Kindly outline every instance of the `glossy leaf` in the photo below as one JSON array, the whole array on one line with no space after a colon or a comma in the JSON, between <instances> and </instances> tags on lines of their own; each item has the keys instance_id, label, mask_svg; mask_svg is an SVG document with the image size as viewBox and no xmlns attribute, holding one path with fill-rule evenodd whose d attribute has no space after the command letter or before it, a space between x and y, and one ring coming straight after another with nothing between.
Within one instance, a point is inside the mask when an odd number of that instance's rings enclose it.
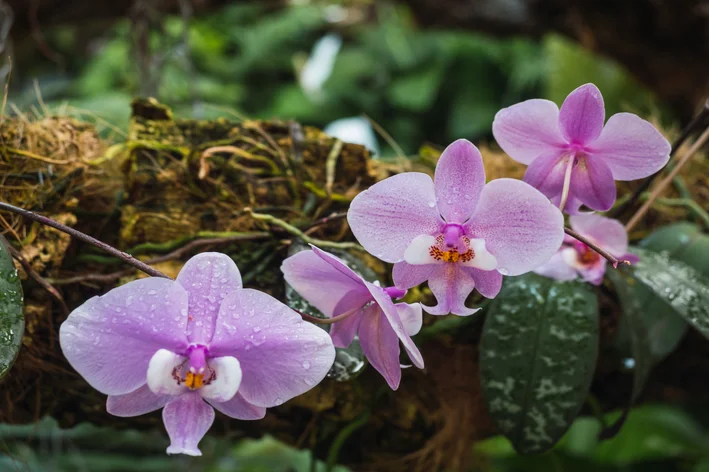
<instances>
[{"instance_id":1,"label":"glossy leaf","mask_svg":"<svg viewBox=\"0 0 709 472\"><path fill-rule=\"evenodd\" d=\"M657 252L666 252L672 258L686 263L709 278L709 235L703 234L698 226L689 222L678 222L658 229L640 243L640 247Z\"/></svg>"},{"instance_id":2,"label":"glossy leaf","mask_svg":"<svg viewBox=\"0 0 709 472\"><path fill-rule=\"evenodd\" d=\"M480 358L483 393L486 403L499 431L505 435L519 453L539 453L548 450L557 442L570 426L586 398L596 363L598 343L598 306L596 296L590 285L574 282L561 283L532 274L506 279L502 291L490 306L483 329Z\"/></svg>"},{"instance_id":3,"label":"glossy leaf","mask_svg":"<svg viewBox=\"0 0 709 472\"><path fill-rule=\"evenodd\" d=\"M23 295L21 283L11 255L4 241L0 240L0 379L8 372L14 361L20 349L24 330L23 301Z\"/></svg>"},{"instance_id":4,"label":"glossy leaf","mask_svg":"<svg viewBox=\"0 0 709 472\"><path fill-rule=\"evenodd\" d=\"M632 270L633 277L644 284L656 295L665 302L686 321L696 328L705 336L709 338L709 279L685 263L675 260L665 253L660 254L650 251L637 248L631 248L631 252L639 255L640 260Z\"/></svg>"}]
</instances>

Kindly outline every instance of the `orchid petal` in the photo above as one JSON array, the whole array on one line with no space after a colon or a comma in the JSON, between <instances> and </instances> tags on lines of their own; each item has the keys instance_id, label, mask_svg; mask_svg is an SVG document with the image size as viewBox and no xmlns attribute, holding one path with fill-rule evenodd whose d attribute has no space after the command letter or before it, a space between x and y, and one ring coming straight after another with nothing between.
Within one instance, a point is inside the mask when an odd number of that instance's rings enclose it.
<instances>
[{"instance_id":1,"label":"orchid petal","mask_svg":"<svg viewBox=\"0 0 709 472\"><path fill-rule=\"evenodd\" d=\"M219 403L227 402L237 393L242 379L242 373L239 362L236 358L229 356L209 358L209 367L214 371L215 379L210 383L206 384L200 388L199 392L203 398Z\"/></svg>"},{"instance_id":2,"label":"orchid petal","mask_svg":"<svg viewBox=\"0 0 709 472\"><path fill-rule=\"evenodd\" d=\"M436 245L436 237L429 235L420 235L413 239L404 252L404 261L410 265L420 265L439 264L446 263L442 260L438 260L433 257L430 252L430 248Z\"/></svg>"},{"instance_id":3,"label":"orchid petal","mask_svg":"<svg viewBox=\"0 0 709 472\"><path fill-rule=\"evenodd\" d=\"M497 260L486 248L485 240L472 238L474 239L470 239L470 247L474 253L474 257L469 261L460 263L464 266L475 268L487 271L493 271L497 266Z\"/></svg>"},{"instance_id":4,"label":"orchid petal","mask_svg":"<svg viewBox=\"0 0 709 472\"><path fill-rule=\"evenodd\" d=\"M358 331L362 316L362 311L359 311L340 321L333 323L330 330L330 335L334 346L340 348L346 348L351 344ZM368 291L368 295L371 296Z\"/></svg>"},{"instance_id":5,"label":"orchid petal","mask_svg":"<svg viewBox=\"0 0 709 472\"><path fill-rule=\"evenodd\" d=\"M199 254L189 259L179 272L176 280L189 294L189 322L187 328L187 335L190 343L208 344L213 334L221 300L229 293L242 287L241 275L236 265L232 259L224 254L211 252Z\"/></svg>"},{"instance_id":6,"label":"orchid petal","mask_svg":"<svg viewBox=\"0 0 709 472\"><path fill-rule=\"evenodd\" d=\"M333 266L330 260L325 259L312 250L305 250L287 258L281 266L286 282L304 298L324 314L332 317L343 313L336 310L342 309L346 311L365 304L372 298L359 276L348 274ZM346 268L353 273L350 268Z\"/></svg>"},{"instance_id":7,"label":"orchid petal","mask_svg":"<svg viewBox=\"0 0 709 472\"><path fill-rule=\"evenodd\" d=\"M571 156L563 151L554 150L554 151L542 154L530 164L525 173L523 180L527 183L541 192L548 197L553 197L562 193L566 170Z\"/></svg>"},{"instance_id":8,"label":"orchid petal","mask_svg":"<svg viewBox=\"0 0 709 472\"><path fill-rule=\"evenodd\" d=\"M600 211L605 211L611 208L616 199L616 189L612 174L609 167L600 159L592 157L584 157L579 159L571 175L571 186L573 189L575 197L589 208Z\"/></svg>"},{"instance_id":9,"label":"orchid petal","mask_svg":"<svg viewBox=\"0 0 709 472\"><path fill-rule=\"evenodd\" d=\"M74 310L60 327L60 343L64 354L73 368L79 372L91 386L105 394L118 395L132 392L144 384L149 362L154 353L162 348L178 351L187 346L185 332L187 321L188 294L180 285L171 280L162 278L147 278L133 281L112 290L102 296L92 298Z\"/></svg>"},{"instance_id":10,"label":"orchid petal","mask_svg":"<svg viewBox=\"0 0 709 472\"><path fill-rule=\"evenodd\" d=\"M269 295L252 289L240 289L229 294L221 304L216 331L209 347L211 356L233 356L239 360L243 374L239 392L248 402L261 407L273 407L309 390L323 379L334 362L335 351L327 331L303 321L300 315Z\"/></svg>"},{"instance_id":11,"label":"orchid petal","mask_svg":"<svg viewBox=\"0 0 709 472\"><path fill-rule=\"evenodd\" d=\"M501 289L503 276L497 270L484 270L468 267L464 267L463 270L474 279L475 289L483 296L489 299L495 298Z\"/></svg>"},{"instance_id":12,"label":"orchid petal","mask_svg":"<svg viewBox=\"0 0 709 472\"><path fill-rule=\"evenodd\" d=\"M494 137L501 148L513 159L523 164L529 165L539 156L564 147L566 143L561 134L559 127L559 110L556 104L548 100L532 99L517 104L501 110L495 116L492 127Z\"/></svg>"},{"instance_id":13,"label":"orchid petal","mask_svg":"<svg viewBox=\"0 0 709 472\"><path fill-rule=\"evenodd\" d=\"M576 279L578 276L577 272L572 266L568 264L561 250L552 256L547 263L546 263L534 270L535 273L545 277L560 281L568 281ZM576 252L572 247L570 251Z\"/></svg>"},{"instance_id":14,"label":"orchid petal","mask_svg":"<svg viewBox=\"0 0 709 472\"><path fill-rule=\"evenodd\" d=\"M392 273L392 277L395 284L398 288L408 289L419 285L429 279L436 265L412 265L405 262L399 262L394 265Z\"/></svg>"},{"instance_id":15,"label":"orchid petal","mask_svg":"<svg viewBox=\"0 0 709 472\"><path fill-rule=\"evenodd\" d=\"M487 184L483 191L476 213L465 227L466 232L470 237L484 239L489 252L496 257L498 265L497 270L504 275L519 275L529 271L545 263L561 245L564 235L562 214L544 195L524 182L512 179L497 179Z\"/></svg>"},{"instance_id":16,"label":"orchid petal","mask_svg":"<svg viewBox=\"0 0 709 472\"><path fill-rule=\"evenodd\" d=\"M398 312L391 298L385 290L370 283L366 282L367 286L375 301L380 307L386 318L406 350L413 364L420 368L424 368L424 361L417 346L410 337L404 325L399 317ZM360 334L364 320L364 318L360 324ZM366 318L366 314L363 316Z\"/></svg>"},{"instance_id":17,"label":"orchid petal","mask_svg":"<svg viewBox=\"0 0 709 472\"><path fill-rule=\"evenodd\" d=\"M397 335L380 308L376 304L364 309L364 313L360 327L360 343L362 350L372 366L382 375L392 390L397 390L401 377L401 370L399 362L399 356L400 350Z\"/></svg>"},{"instance_id":18,"label":"orchid petal","mask_svg":"<svg viewBox=\"0 0 709 472\"><path fill-rule=\"evenodd\" d=\"M259 420L265 417L266 412L266 408L253 405L246 401L240 393L238 393L228 401L224 402L216 402L210 399L207 400L214 408L229 417L241 420Z\"/></svg>"},{"instance_id":19,"label":"orchid petal","mask_svg":"<svg viewBox=\"0 0 709 472\"><path fill-rule=\"evenodd\" d=\"M166 349L160 349L154 354L150 360L147 372L147 385L154 394L163 395L170 395L174 396L182 394L188 390L186 386L179 384L173 375L173 371L184 362L186 358Z\"/></svg>"},{"instance_id":20,"label":"orchid petal","mask_svg":"<svg viewBox=\"0 0 709 472\"><path fill-rule=\"evenodd\" d=\"M561 107L559 117L560 128L563 135L568 142L582 145L590 143L600 136L605 118L604 102L600 91L594 84L588 83L577 88L568 95Z\"/></svg>"},{"instance_id":21,"label":"orchid petal","mask_svg":"<svg viewBox=\"0 0 709 472\"><path fill-rule=\"evenodd\" d=\"M348 221L354 235L366 250L385 262L395 263L403 260L404 252L413 239L422 234L435 234L443 223L438 212L433 182L427 174L411 172L392 176L374 185L357 195L351 204L348 213Z\"/></svg>"},{"instance_id":22,"label":"orchid petal","mask_svg":"<svg viewBox=\"0 0 709 472\"><path fill-rule=\"evenodd\" d=\"M142 415L162 408L170 401L175 398L168 395L157 395L151 391L147 384L145 384L132 392L120 395L108 395L106 408L109 413L115 416L124 417L132 417Z\"/></svg>"},{"instance_id":23,"label":"orchid petal","mask_svg":"<svg viewBox=\"0 0 709 472\"><path fill-rule=\"evenodd\" d=\"M610 117L599 138L588 148L588 152L595 158L602 159L611 170L615 180L628 181L644 178L657 172L666 165L670 157L671 145L657 130L653 125L633 114L627 113L619 113Z\"/></svg>"},{"instance_id":24,"label":"orchid petal","mask_svg":"<svg viewBox=\"0 0 709 472\"><path fill-rule=\"evenodd\" d=\"M434 185L438 209L442 217L449 223L463 223L474 213L481 191L485 184L485 172L481 155L478 149L470 142L464 139L459 139L447 147L441 155L436 167L434 179Z\"/></svg>"},{"instance_id":25,"label":"orchid petal","mask_svg":"<svg viewBox=\"0 0 709 472\"><path fill-rule=\"evenodd\" d=\"M582 235L590 239L599 246L614 256L619 258L627 252L628 246L628 238L627 233L622 223L617 220L601 216L597 214L585 214L573 216L569 219L570 224L573 229Z\"/></svg>"},{"instance_id":26,"label":"orchid petal","mask_svg":"<svg viewBox=\"0 0 709 472\"><path fill-rule=\"evenodd\" d=\"M411 336L417 335L422 326L422 307L420 303L415 303L411 304L405 303L399 303L395 305L397 312L407 334Z\"/></svg>"},{"instance_id":27,"label":"orchid petal","mask_svg":"<svg viewBox=\"0 0 709 472\"><path fill-rule=\"evenodd\" d=\"M464 270L464 267L457 264L447 264L438 267L431 277L428 282L429 287L438 301L437 305L433 307L423 305L424 310L432 315L445 315L451 313L460 316L468 316L477 312L481 308L469 308L465 306L465 300L475 287L475 281L468 272Z\"/></svg>"},{"instance_id":28,"label":"orchid petal","mask_svg":"<svg viewBox=\"0 0 709 472\"><path fill-rule=\"evenodd\" d=\"M163 421L171 441L170 445L167 449L167 454L184 454L192 456L202 456L201 452L198 448L198 444L211 426L215 416L213 408L206 404L197 393L188 393L178 397L166 405L163 411Z\"/></svg>"}]
</instances>

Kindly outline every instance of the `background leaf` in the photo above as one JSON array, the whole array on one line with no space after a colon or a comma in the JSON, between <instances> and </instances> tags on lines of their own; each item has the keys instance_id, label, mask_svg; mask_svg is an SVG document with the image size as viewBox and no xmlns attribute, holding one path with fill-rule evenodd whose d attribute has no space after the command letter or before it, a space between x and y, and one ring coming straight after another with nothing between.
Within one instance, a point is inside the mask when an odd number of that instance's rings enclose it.
<instances>
[{"instance_id":1,"label":"background leaf","mask_svg":"<svg viewBox=\"0 0 709 472\"><path fill-rule=\"evenodd\" d=\"M21 283L11 255L4 240L0 238L0 379L8 372L20 349L24 332L23 299L23 295Z\"/></svg>"},{"instance_id":2,"label":"background leaf","mask_svg":"<svg viewBox=\"0 0 709 472\"><path fill-rule=\"evenodd\" d=\"M550 449L568 429L586 398L595 366L598 344L598 308L596 296L589 285L580 283L561 283L532 274L513 278L506 278L503 290L494 301L486 318L481 339L481 374L484 398L498 428L512 443L519 453L539 453Z\"/></svg>"}]
</instances>

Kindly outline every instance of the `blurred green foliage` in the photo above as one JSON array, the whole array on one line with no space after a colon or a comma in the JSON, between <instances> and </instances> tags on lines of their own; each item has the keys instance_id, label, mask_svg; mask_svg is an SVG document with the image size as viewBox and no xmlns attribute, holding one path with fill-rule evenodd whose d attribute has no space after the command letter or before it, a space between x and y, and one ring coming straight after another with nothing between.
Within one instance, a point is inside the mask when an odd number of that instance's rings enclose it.
<instances>
[{"instance_id":1,"label":"blurred green foliage","mask_svg":"<svg viewBox=\"0 0 709 472\"><path fill-rule=\"evenodd\" d=\"M174 107L179 116L203 118L230 115L226 108L251 117L291 119L322 127L335 119L366 114L382 126L410 154L426 141L444 144L462 136L473 140L490 138L491 122L498 109L528 98L546 97L560 103L570 90L590 80L600 85L610 113L627 108L641 113L656 110L651 99L621 68L553 35L538 43L527 39L500 39L463 31L420 30L406 9L376 2L375 18L350 22L331 22L331 5L302 5L271 11L258 2L226 6L216 13L191 19L186 29L181 16L163 18L161 29L151 34L151 61L159 65L147 72L157 80L158 98ZM19 62L11 100L23 110L38 100L31 78L38 77L44 100L51 106L67 101L73 108L87 110L124 129L128 123L130 98L147 87L139 80L137 53L130 24L125 19L82 49L83 36L70 26L46 34L49 45L66 60L62 73L56 66L28 56ZM305 93L298 81L299 71L317 40L334 31L344 39L332 73L316 96Z\"/></svg>"},{"instance_id":2,"label":"blurred green foliage","mask_svg":"<svg viewBox=\"0 0 709 472\"><path fill-rule=\"evenodd\" d=\"M501 436L494 437L476 444L475 450L479 462L483 463L478 470L489 472L548 472L565 471L584 472L588 471L629 472L677 471L698 472L705 470L709 460L709 432L705 426L698 423L690 413L674 407L663 405L646 405L632 410L621 432L611 440L599 441L598 436L604 424L610 424L618 418L619 413L613 413L600 418L579 418L553 450L545 454L534 456L517 456L508 440Z\"/></svg>"},{"instance_id":3,"label":"blurred green foliage","mask_svg":"<svg viewBox=\"0 0 709 472\"><path fill-rule=\"evenodd\" d=\"M294 449L269 436L257 440L207 436L200 444L203 457L169 456L164 454L169 442L164 432L144 432L98 427L85 423L68 430L62 430L52 418L45 418L34 425L10 425L0 424L0 470L23 472L188 472L323 472L328 469L323 462L314 460L310 451ZM336 466L329 470L333 472L348 472L347 468Z\"/></svg>"}]
</instances>

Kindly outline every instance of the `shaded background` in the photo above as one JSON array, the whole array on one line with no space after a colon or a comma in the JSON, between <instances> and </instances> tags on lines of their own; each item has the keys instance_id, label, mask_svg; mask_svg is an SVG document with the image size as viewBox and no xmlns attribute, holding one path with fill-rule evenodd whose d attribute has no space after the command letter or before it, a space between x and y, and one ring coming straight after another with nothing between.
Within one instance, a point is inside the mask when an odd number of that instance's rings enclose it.
<instances>
[{"instance_id":1,"label":"shaded background","mask_svg":"<svg viewBox=\"0 0 709 472\"><path fill-rule=\"evenodd\" d=\"M197 0L125 1L0 0L0 82L9 81L7 112L39 117L59 113L95 123L105 138L121 142L128 124L133 96L154 96L185 118L241 117L291 119L326 129L348 141L365 143L382 158L415 154L423 144L444 145L461 136L482 144L492 140L491 125L496 110L528 98L547 98L559 103L574 87L594 81L605 95L607 114L630 110L673 129L688 121L704 100L709 74L709 8L701 0L414 0L395 2L353 1L240 1ZM308 451L295 451L273 439L233 441L230 437L205 439L203 459L164 457L165 434L80 426L63 432L49 418L29 427L0 425L0 443L10 455L0 458L0 470L206 470L326 470L340 460L358 462L347 454L345 442L367 418L356 418L329 450L317 453L323 462L315 462ZM581 418L554 452L532 458L516 456L503 438L492 438L470 447L471 470L506 471L709 470L709 444L706 393L679 406L644 406L635 410L622 433L610 442L598 443L599 419Z\"/></svg>"}]
</instances>

